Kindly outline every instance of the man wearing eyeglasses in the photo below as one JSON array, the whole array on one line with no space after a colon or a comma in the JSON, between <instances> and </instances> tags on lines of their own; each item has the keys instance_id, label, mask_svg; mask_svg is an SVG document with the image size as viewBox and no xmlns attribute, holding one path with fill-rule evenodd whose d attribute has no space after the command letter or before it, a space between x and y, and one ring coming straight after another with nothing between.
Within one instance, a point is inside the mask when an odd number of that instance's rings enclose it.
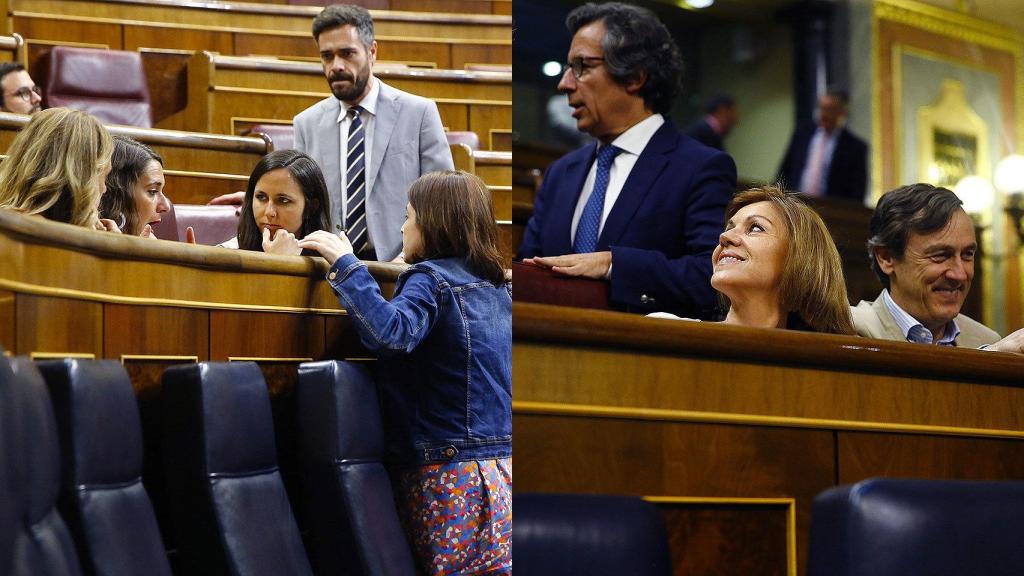
<instances>
[{"instance_id":1,"label":"man wearing eyeglasses","mask_svg":"<svg viewBox=\"0 0 1024 576\"><path fill-rule=\"evenodd\" d=\"M2 101L0 101L0 111L30 115L41 110L41 90L35 84L23 65L19 63L7 62L0 65L0 88L2 88Z\"/></svg>"},{"instance_id":2,"label":"man wearing eyeglasses","mask_svg":"<svg viewBox=\"0 0 1024 576\"><path fill-rule=\"evenodd\" d=\"M609 279L611 304L633 312L665 311L692 317L710 317L717 299L710 285L711 255L722 229L724 210L736 187L735 163L728 155L704 146L682 134L663 114L668 113L679 90L682 61L680 52L664 25L647 9L617 3L583 5L570 13L565 24L573 35L567 63L558 88L566 94L579 130L596 138L599 142L572 152L548 167L517 257L565 275Z\"/></svg>"}]
</instances>

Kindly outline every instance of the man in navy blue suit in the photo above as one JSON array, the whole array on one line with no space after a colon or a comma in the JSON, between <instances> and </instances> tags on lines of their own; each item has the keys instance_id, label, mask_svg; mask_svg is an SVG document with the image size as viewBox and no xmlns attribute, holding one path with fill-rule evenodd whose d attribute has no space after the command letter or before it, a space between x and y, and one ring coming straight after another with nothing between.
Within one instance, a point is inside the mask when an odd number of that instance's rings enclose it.
<instances>
[{"instance_id":1,"label":"man in navy blue suit","mask_svg":"<svg viewBox=\"0 0 1024 576\"><path fill-rule=\"evenodd\" d=\"M779 170L779 179L788 189L797 190L808 196L824 196L850 199L861 203L865 195L867 183L867 144L844 127L844 121L847 111L847 94L837 90L831 89L819 98L816 110L817 122L799 126L794 132Z\"/></svg>"},{"instance_id":2,"label":"man in navy blue suit","mask_svg":"<svg viewBox=\"0 0 1024 576\"><path fill-rule=\"evenodd\" d=\"M680 52L664 25L648 10L620 3L588 4L571 11L566 22L573 39L558 90L566 94L579 130L596 138L599 142L568 154L549 166L535 201L533 215L526 228L518 257L565 275L609 279L612 305L635 312L667 311L693 317L709 317L717 300L710 285L711 255L723 228L724 209L735 191L736 171L732 158L682 135L665 116L679 90L682 63Z\"/></svg>"}]
</instances>

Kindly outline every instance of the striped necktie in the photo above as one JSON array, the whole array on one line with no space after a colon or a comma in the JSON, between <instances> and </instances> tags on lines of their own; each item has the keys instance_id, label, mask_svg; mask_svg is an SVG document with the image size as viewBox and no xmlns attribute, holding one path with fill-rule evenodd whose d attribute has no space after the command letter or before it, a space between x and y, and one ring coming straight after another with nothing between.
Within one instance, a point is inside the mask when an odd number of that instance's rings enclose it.
<instances>
[{"instance_id":1,"label":"striped necktie","mask_svg":"<svg viewBox=\"0 0 1024 576\"><path fill-rule=\"evenodd\" d=\"M610 178L610 169L615 158L622 150L612 145L605 145L597 153L597 168L594 186L591 194L587 201L577 226L573 247L574 253L587 253L596 251L598 243L601 219L604 211L605 195Z\"/></svg>"},{"instance_id":2,"label":"striped necktie","mask_svg":"<svg viewBox=\"0 0 1024 576\"><path fill-rule=\"evenodd\" d=\"M364 126L360 116L362 108L357 105L348 110L351 120L347 142L346 175L347 186L346 195L346 233L353 246L355 254L359 255L366 249L368 237L365 216L365 208L366 190L365 181Z\"/></svg>"}]
</instances>

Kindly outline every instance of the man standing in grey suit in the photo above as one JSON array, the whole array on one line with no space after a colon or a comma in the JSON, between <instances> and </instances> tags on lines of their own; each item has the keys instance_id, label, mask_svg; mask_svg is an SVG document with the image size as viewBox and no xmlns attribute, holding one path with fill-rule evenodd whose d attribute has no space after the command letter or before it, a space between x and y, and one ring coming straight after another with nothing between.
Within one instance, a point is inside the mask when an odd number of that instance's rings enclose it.
<instances>
[{"instance_id":1,"label":"man standing in grey suit","mask_svg":"<svg viewBox=\"0 0 1024 576\"><path fill-rule=\"evenodd\" d=\"M409 185L426 172L453 169L453 162L436 105L433 101L392 88L373 76L372 69L377 53L372 17L366 9L352 5L333 5L326 7L313 21L312 34L317 43L324 72L333 95L304 110L294 118L295 148L308 154L320 164L330 193L332 220L342 225L360 259L392 260L400 255L402 241L400 229L404 220Z\"/></svg>"}]
</instances>

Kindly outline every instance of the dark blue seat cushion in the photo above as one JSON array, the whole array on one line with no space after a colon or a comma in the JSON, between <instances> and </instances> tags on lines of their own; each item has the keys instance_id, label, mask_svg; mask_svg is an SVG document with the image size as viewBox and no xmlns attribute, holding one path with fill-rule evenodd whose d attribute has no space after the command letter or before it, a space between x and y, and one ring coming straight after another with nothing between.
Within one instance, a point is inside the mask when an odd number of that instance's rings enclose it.
<instances>
[{"instance_id":1,"label":"dark blue seat cushion","mask_svg":"<svg viewBox=\"0 0 1024 576\"><path fill-rule=\"evenodd\" d=\"M300 365L297 391L299 442L307 491L312 542L312 559L318 573L346 573L356 575L414 575L415 571L411 553L399 522L389 477L381 461L384 443L379 405L374 381L365 367L345 362L327 361Z\"/></svg>"},{"instance_id":2,"label":"dark blue seat cushion","mask_svg":"<svg viewBox=\"0 0 1024 576\"><path fill-rule=\"evenodd\" d=\"M142 484L143 450L141 424L135 395L124 367L116 361L67 359L39 363L39 368L47 382L54 408L60 438L63 475L60 510L67 520L77 545L85 573L109 576L130 576L138 574L171 576L170 569L151 502Z\"/></svg>"},{"instance_id":3,"label":"dark blue seat cushion","mask_svg":"<svg viewBox=\"0 0 1024 576\"><path fill-rule=\"evenodd\" d=\"M512 498L515 514L514 537L517 572L534 576L585 574L593 576L632 575L642 576L668 575L673 572L664 524L656 507L638 497L570 494L530 494L518 493Z\"/></svg>"},{"instance_id":4,"label":"dark blue seat cushion","mask_svg":"<svg viewBox=\"0 0 1024 576\"><path fill-rule=\"evenodd\" d=\"M1007 576L1024 574L1024 482L991 482L870 479L854 485L835 488L820 494L814 501L809 552L809 575L814 576L901 576L910 574L936 576L970 574L974 576Z\"/></svg>"}]
</instances>

